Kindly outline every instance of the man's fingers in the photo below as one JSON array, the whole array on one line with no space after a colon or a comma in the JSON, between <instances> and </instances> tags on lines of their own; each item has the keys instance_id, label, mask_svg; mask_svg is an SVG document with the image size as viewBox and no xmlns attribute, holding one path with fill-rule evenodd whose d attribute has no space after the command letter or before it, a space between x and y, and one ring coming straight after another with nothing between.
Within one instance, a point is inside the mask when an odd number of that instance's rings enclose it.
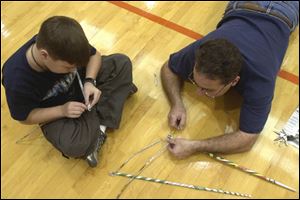
<instances>
[{"instance_id":1,"label":"man's fingers","mask_svg":"<svg viewBox=\"0 0 300 200\"><path fill-rule=\"evenodd\" d=\"M175 119L172 117L171 116L169 122L171 127L176 127L176 119Z\"/></svg>"},{"instance_id":2,"label":"man's fingers","mask_svg":"<svg viewBox=\"0 0 300 200\"><path fill-rule=\"evenodd\" d=\"M174 144L169 144L167 147L168 151L169 150L172 154L174 150Z\"/></svg>"},{"instance_id":3,"label":"man's fingers","mask_svg":"<svg viewBox=\"0 0 300 200\"><path fill-rule=\"evenodd\" d=\"M169 143L168 147L173 150L175 146L175 144L173 143Z\"/></svg>"},{"instance_id":4,"label":"man's fingers","mask_svg":"<svg viewBox=\"0 0 300 200\"><path fill-rule=\"evenodd\" d=\"M168 148L169 148L173 149L175 145L175 139L170 137L168 137L167 140L168 144L169 142Z\"/></svg>"},{"instance_id":5,"label":"man's fingers","mask_svg":"<svg viewBox=\"0 0 300 200\"><path fill-rule=\"evenodd\" d=\"M179 126L181 119L176 117L171 117L170 120L170 126L174 128L179 129Z\"/></svg>"},{"instance_id":6,"label":"man's fingers","mask_svg":"<svg viewBox=\"0 0 300 200\"><path fill-rule=\"evenodd\" d=\"M185 124L186 117L184 116L182 116L180 121L179 122L178 128L181 130L184 128Z\"/></svg>"},{"instance_id":7,"label":"man's fingers","mask_svg":"<svg viewBox=\"0 0 300 200\"><path fill-rule=\"evenodd\" d=\"M173 143L173 141L174 139L170 137L167 137L166 141L169 143Z\"/></svg>"}]
</instances>

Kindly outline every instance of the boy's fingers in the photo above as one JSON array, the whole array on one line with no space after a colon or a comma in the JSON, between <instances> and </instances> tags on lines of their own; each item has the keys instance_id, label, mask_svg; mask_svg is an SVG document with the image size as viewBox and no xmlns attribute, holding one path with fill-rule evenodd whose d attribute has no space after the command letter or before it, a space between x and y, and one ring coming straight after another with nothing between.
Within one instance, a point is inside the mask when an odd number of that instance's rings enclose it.
<instances>
[{"instance_id":1,"label":"boy's fingers","mask_svg":"<svg viewBox=\"0 0 300 200\"><path fill-rule=\"evenodd\" d=\"M77 102L80 103L76 105L79 105L77 106L85 110L87 109L87 106L85 104Z\"/></svg>"}]
</instances>

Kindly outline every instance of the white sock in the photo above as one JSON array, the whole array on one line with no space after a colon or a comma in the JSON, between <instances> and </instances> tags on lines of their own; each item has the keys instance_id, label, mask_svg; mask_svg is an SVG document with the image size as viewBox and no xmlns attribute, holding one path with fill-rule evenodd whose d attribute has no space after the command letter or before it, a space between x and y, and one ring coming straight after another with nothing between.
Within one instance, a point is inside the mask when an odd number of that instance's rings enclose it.
<instances>
[{"instance_id":1,"label":"white sock","mask_svg":"<svg viewBox=\"0 0 300 200\"><path fill-rule=\"evenodd\" d=\"M105 133L106 129L106 126L102 125L99 126L99 127L102 132Z\"/></svg>"}]
</instances>

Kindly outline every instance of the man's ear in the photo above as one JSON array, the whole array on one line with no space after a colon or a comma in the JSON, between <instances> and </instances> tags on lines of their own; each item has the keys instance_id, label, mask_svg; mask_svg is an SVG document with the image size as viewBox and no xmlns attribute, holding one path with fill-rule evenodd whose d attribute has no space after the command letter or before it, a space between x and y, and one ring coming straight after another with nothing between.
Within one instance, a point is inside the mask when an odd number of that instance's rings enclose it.
<instances>
[{"instance_id":1,"label":"man's ear","mask_svg":"<svg viewBox=\"0 0 300 200\"><path fill-rule=\"evenodd\" d=\"M238 76L232 81L231 86L235 86L239 81L240 80L240 76Z\"/></svg>"}]
</instances>

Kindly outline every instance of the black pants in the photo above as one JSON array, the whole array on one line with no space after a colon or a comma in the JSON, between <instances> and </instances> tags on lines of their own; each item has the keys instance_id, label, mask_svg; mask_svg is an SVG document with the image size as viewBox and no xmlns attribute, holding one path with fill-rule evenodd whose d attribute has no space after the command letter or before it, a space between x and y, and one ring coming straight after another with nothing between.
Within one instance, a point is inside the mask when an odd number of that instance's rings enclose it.
<instances>
[{"instance_id":1,"label":"black pants","mask_svg":"<svg viewBox=\"0 0 300 200\"><path fill-rule=\"evenodd\" d=\"M100 71L97 77L97 86L102 92L98 103L90 111L86 111L78 118L64 118L45 124L41 126L42 131L47 140L53 144L53 146L65 155L71 157L80 158L84 158L92 152L94 148L96 140L99 134L99 124L104 125L110 128L118 128L120 123L124 103L132 89L132 65L130 60L127 56L120 54L114 54L109 56L102 56L102 63Z\"/></svg>"}]
</instances>

